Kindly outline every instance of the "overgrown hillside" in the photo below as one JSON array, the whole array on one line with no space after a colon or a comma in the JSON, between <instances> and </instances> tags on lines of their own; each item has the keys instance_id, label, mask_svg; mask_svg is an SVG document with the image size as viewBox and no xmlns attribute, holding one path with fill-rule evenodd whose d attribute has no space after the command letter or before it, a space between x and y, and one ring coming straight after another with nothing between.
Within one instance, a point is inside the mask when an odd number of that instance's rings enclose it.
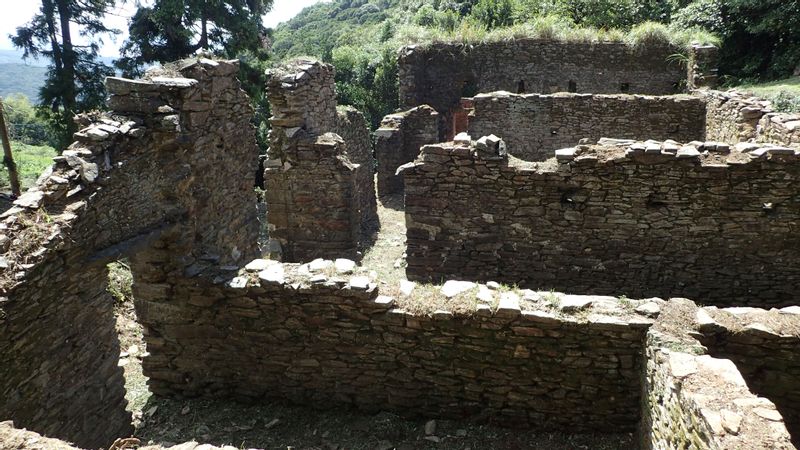
<instances>
[{"instance_id":1,"label":"overgrown hillside","mask_svg":"<svg viewBox=\"0 0 800 450\"><path fill-rule=\"evenodd\" d=\"M449 40L469 42L527 36L569 40L591 41L606 40L627 42L632 45L653 40L665 40L681 46L694 41L715 43L721 46L723 80L729 85L750 81L775 79L790 76L800 62L800 0L768 0L756 2L747 0L340 0L307 7L298 16L274 29L272 49L276 62L291 56L307 55L320 58L336 67L340 103L353 105L365 112L374 127L381 117L396 108L395 51L404 44Z\"/></svg>"}]
</instances>

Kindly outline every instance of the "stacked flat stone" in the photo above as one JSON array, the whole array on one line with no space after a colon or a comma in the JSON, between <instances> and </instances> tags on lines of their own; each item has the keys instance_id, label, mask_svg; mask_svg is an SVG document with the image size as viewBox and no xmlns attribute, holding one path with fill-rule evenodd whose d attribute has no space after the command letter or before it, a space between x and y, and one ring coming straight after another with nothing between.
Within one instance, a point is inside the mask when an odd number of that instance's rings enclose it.
<instances>
[{"instance_id":1,"label":"stacked flat stone","mask_svg":"<svg viewBox=\"0 0 800 450\"><path fill-rule=\"evenodd\" d=\"M798 262L800 207L794 200L796 183L800 182L800 155L796 146L742 143L733 146L718 142L695 142L687 143L606 139L597 145L584 144L555 151L555 158L535 164L506 157L486 157L477 146L460 142L424 146L418 159L400 169L405 179L408 278L420 282L455 277L475 281L494 280L533 289L551 289L635 297L683 295L723 306L740 303L756 306L786 306L796 303L795 289L800 288ZM773 267L764 271L754 271L753 267Z\"/></svg>"},{"instance_id":2,"label":"stacked flat stone","mask_svg":"<svg viewBox=\"0 0 800 450\"><path fill-rule=\"evenodd\" d=\"M266 395L324 407L353 406L367 411L390 410L406 415L458 418L489 418L501 424L576 431L603 430L611 424L621 430L634 430L638 419L641 344L652 320L617 305L618 299L559 297L564 309L531 311L521 297L500 294L497 304L480 303L468 314L440 310L430 315L410 313L395 306L395 300L379 293L381 282L347 260L316 260L302 265L256 260L228 280L189 279L172 287L173 297L169 303L144 305L139 317L146 325L149 356L143 360L153 393L171 396L228 396L257 399Z\"/></svg>"},{"instance_id":3,"label":"stacked flat stone","mask_svg":"<svg viewBox=\"0 0 800 450\"><path fill-rule=\"evenodd\" d=\"M1 217L3 265L0 275L0 359L9 363L0 365L0 416L42 433L93 448L108 446L116 437L131 435L131 415L125 410L124 387L112 301L107 291L107 263L124 256L135 256L131 262L137 281L133 289L137 302L169 301L168 278L203 264L233 265L253 257L257 228L251 178L257 155L249 101L236 80L237 62L194 60L184 63L167 79L156 74L149 80L135 81L109 77L108 86L113 113L81 116L76 140L18 203Z\"/></svg>"},{"instance_id":4,"label":"stacked flat stone","mask_svg":"<svg viewBox=\"0 0 800 450\"><path fill-rule=\"evenodd\" d=\"M701 98L687 95L658 96L586 94L531 94L519 95L502 91L476 95L473 99L474 109L470 114L468 133L473 136L485 136L494 134L504 139L514 157L529 161L542 161L552 157L552 150L576 144L583 139L594 142L603 137L631 139L670 139L686 142L704 138L705 101Z\"/></svg>"},{"instance_id":5,"label":"stacked flat stone","mask_svg":"<svg viewBox=\"0 0 800 450\"><path fill-rule=\"evenodd\" d=\"M264 175L268 210L267 215L268 231L275 248L280 248L280 258L286 262L341 255L356 259L360 257L360 251L367 246L377 226L377 208L374 185L374 167L371 142L366 122L361 114L351 109L344 109L337 113L335 95L333 66L309 60L296 60L268 73L267 93L272 112L269 150Z\"/></svg>"},{"instance_id":6,"label":"stacked flat stone","mask_svg":"<svg viewBox=\"0 0 800 450\"><path fill-rule=\"evenodd\" d=\"M800 308L793 306L770 311L742 307L719 309L712 307L707 307L697 311L695 322L700 332L699 340L714 356L731 359L735 363L753 391L765 396L774 401L789 429L793 433L800 431L800 389L796 381L800 368L800 337L797 330L800 325ZM773 323L787 325L788 330L774 329Z\"/></svg>"},{"instance_id":7,"label":"stacked flat stone","mask_svg":"<svg viewBox=\"0 0 800 450\"><path fill-rule=\"evenodd\" d=\"M378 164L377 171L377 181L378 195L382 197L403 193L403 179L396 174L397 169L404 164L412 161L418 156L420 148L425 145L434 143L439 141L439 114L432 108L426 105L422 105L400 113L391 114L384 117L379 128L375 132L375 151Z\"/></svg>"},{"instance_id":8,"label":"stacked flat stone","mask_svg":"<svg viewBox=\"0 0 800 450\"><path fill-rule=\"evenodd\" d=\"M679 86L686 85L687 77L691 80L707 80L710 85L716 72L716 48L693 47L688 50L661 44L634 48L619 42L569 42L534 39L516 39L466 45L461 43L435 43L428 45L412 45L401 49L398 60L400 106L406 108L427 104L442 114L442 136L452 136L452 112L458 108L460 99L480 93L499 91L522 93L589 92L599 94L629 93L655 95L665 95L679 92ZM670 56L677 53L689 54L692 64L685 68L671 62Z\"/></svg>"},{"instance_id":9,"label":"stacked flat stone","mask_svg":"<svg viewBox=\"0 0 800 450\"><path fill-rule=\"evenodd\" d=\"M770 102L763 99L735 91L701 91L697 94L705 97L707 104L706 132L709 139L720 140L733 143L742 142L756 142L775 143L783 145L800 143L800 114L780 113L773 110Z\"/></svg>"}]
</instances>

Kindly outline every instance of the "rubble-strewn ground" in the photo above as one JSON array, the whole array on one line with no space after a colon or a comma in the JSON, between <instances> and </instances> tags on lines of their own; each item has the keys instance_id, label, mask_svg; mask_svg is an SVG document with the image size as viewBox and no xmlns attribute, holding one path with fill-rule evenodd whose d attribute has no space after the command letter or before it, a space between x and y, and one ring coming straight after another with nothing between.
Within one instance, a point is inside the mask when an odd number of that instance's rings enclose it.
<instances>
[{"instance_id":1,"label":"rubble-strewn ground","mask_svg":"<svg viewBox=\"0 0 800 450\"><path fill-rule=\"evenodd\" d=\"M268 401L259 405L239 404L231 401L199 399L181 401L151 397L141 367L141 359L146 349L142 339L142 331L136 320L130 293L130 274L123 262L111 266L111 290L119 299L117 306L118 317L117 322L123 354L120 362L125 369L127 396L137 430L136 435L143 445L152 444L168 446L192 440L217 445L232 445L238 448L290 449L460 449L545 449L549 450L596 449L635 449L635 437L630 434L584 435L568 435L560 433L538 433L475 423L439 420L435 422L435 430L426 434L426 419L406 419L391 413L366 414L346 409L325 411ZM379 277L395 285L404 272L405 227L401 201L396 199L387 207L379 205L379 214L382 224L375 246L365 255L364 264L377 272Z\"/></svg>"}]
</instances>

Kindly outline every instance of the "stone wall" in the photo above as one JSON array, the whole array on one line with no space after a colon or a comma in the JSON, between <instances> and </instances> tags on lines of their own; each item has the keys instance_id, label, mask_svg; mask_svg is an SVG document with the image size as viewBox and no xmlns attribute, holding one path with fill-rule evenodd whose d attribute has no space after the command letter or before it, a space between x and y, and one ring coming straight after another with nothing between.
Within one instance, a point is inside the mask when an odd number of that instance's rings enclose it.
<instances>
[{"instance_id":1,"label":"stone wall","mask_svg":"<svg viewBox=\"0 0 800 450\"><path fill-rule=\"evenodd\" d=\"M450 111L457 106L461 97L470 97L476 94L501 90L518 93L552 93L556 92L623 93L658 95L671 94L684 91L687 80L687 69L680 64L671 61L670 56L683 51L669 46L631 47L622 43L608 42L595 43L550 41L531 39L517 39L468 45L453 43L445 43L407 47L401 50L399 57L399 86L400 104L407 108L426 104L443 114L441 136L449 136ZM703 62L714 56L712 52L705 51L694 56L695 61ZM711 66L703 63L693 64L690 68Z\"/></svg>"},{"instance_id":2,"label":"stone wall","mask_svg":"<svg viewBox=\"0 0 800 450\"><path fill-rule=\"evenodd\" d=\"M269 150L264 176L268 208L267 217L270 238L279 243L283 261L297 261L321 256L342 255L357 259L377 225L377 216L370 140L363 116L347 109L337 114L334 87L334 70L331 65L299 59L270 72L267 88L272 113ZM342 132L348 140L343 140L338 131Z\"/></svg>"},{"instance_id":3,"label":"stone wall","mask_svg":"<svg viewBox=\"0 0 800 450\"><path fill-rule=\"evenodd\" d=\"M728 309L704 308L699 314L700 341L709 349L709 353L717 357L727 358L735 362L751 390L767 397L774 402L784 419L787 427L794 437L793 442L800 445L800 387L797 382L800 372L800 308L793 306L777 311L756 310L748 308L732 308Z\"/></svg>"},{"instance_id":4,"label":"stone wall","mask_svg":"<svg viewBox=\"0 0 800 450\"><path fill-rule=\"evenodd\" d=\"M467 314L440 310L429 314L413 314L393 306L394 299L379 294L377 286L384 283L352 271L352 262L316 260L301 266L257 259L236 277L215 283L194 277L172 286L172 299L148 306L139 317L145 327L148 353L143 365L153 393L172 396L229 396L254 400L272 396L319 407L353 406L368 411L394 411L404 415L482 420L505 425L577 432L634 431L639 417L639 376L643 340L650 320L619 310L616 299L564 298L561 306L573 305L577 315L529 309L519 296L503 295L495 305L466 301L473 309ZM592 302L610 304L606 309L586 309Z\"/></svg>"},{"instance_id":5,"label":"stone wall","mask_svg":"<svg viewBox=\"0 0 800 450\"><path fill-rule=\"evenodd\" d=\"M473 109L469 116L468 134L476 137L494 135L503 138L513 156L530 161L544 160L552 157L553 150L576 145L584 138L594 142L603 137L631 139L651 139L664 140L671 139L682 142L704 139L705 104L701 98L686 95L662 96L577 94L558 94L548 95L532 94L520 95L503 92L489 94L479 94L473 98Z\"/></svg>"},{"instance_id":6,"label":"stone wall","mask_svg":"<svg viewBox=\"0 0 800 450\"><path fill-rule=\"evenodd\" d=\"M136 301L167 298L169 291L166 285L140 283L189 270L198 261L213 261L221 265L237 264L255 253L248 246L258 235L255 211L251 177L257 155L249 101L236 80L237 65L232 62L201 60L185 63L168 78L154 74L151 80L136 81L112 78L106 81L113 113L81 117L83 129L75 135L77 141L55 160L55 166L2 217L2 268L0 276L0 360L8 362L0 366L0 416L22 426L87 447L107 446L117 437L131 433L131 415L125 411L124 387L111 297L106 293L107 263L123 256L137 257L168 246L172 251L146 261L137 258L133 263Z\"/></svg>"},{"instance_id":7,"label":"stone wall","mask_svg":"<svg viewBox=\"0 0 800 450\"><path fill-rule=\"evenodd\" d=\"M377 181L378 195L382 197L403 192L403 179L395 173L401 165L412 161L417 157L421 146L438 142L438 122L439 114L429 106L423 105L404 112L387 115L382 121L381 125L375 133L375 143L377 163Z\"/></svg>"},{"instance_id":8,"label":"stone wall","mask_svg":"<svg viewBox=\"0 0 800 450\"><path fill-rule=\"evenodd\" d=\"M476 143L426 145L417 161L404 165L407 236L407 277L417 280L439 280L453 277L472 280L493 280L535 289L641 297L678 295L713 304L786 305L794 304L800 281L798 258L800 211L796 188L800 171L798 149L748 144L735 148L712 142L684 146L668 143L605 140L600 146L583 146L556 151L556 158L537 164L506 157L483 138Z\"/></svg>"},{"instance_id":9,"label":"stone wall","mask_svg":"<svg viewBox=\"0 0 800 450\"><path fill-rule=\"evenodd\" d=\"M665 347L664 337L651 331L648 336L647 358L646 369L644 373L645 401L641 432L642 450L703 449L721 450L726 449L754 450L759 449L795 449L790 440L790 436L774 404L767 399L752 394L734 363L729 360L714 358L708 355L690 353Z\"/></svg>"},{"instance_id":10,"label":"stone wall","mask_svg":"<svg viewBox=\"0 0 800 450\"><path fill-rule=\"evenodd\" d=\"M735 143L742 142L770 142L785 145L796 143L800 143L800 114L777 113L773 111L769 102L762 99L733 91L724 92L718 91L700 91L696 94L704 97L707 102L706 125L706 139Z\"/></svg>"},{"instance_id":11,"label":"stone wall","mask_svg":"<svg viewBox=\"0 0 800 450\"><path fill-rule=\"evenodd\" d=\"M337 107L336 134L340 136L346 144L346 151L348 159L353 163L358 165L355 175L354 198L353 203L359 207L353 211L357 215L353 220L360 224L359 236L362 240L362 247L370 244L373 234L379 226L377 212L377 201L375 189L375 172L376 162L373 152L372 138L369 129L369 125L363 113L350 106Z\"/></svg>"}]
</instances>

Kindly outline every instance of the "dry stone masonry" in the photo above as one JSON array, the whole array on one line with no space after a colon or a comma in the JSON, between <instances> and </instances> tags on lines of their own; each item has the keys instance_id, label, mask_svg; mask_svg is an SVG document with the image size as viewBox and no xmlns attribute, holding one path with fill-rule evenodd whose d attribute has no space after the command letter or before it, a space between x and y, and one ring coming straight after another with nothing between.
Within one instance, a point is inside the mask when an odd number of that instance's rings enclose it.
<instances>
[{"instance_id":1,"label":"dry stone masonry","mask_svg":"<svg viewBox=\"0 0 800 450\"><path fill-rule=\"evenodd\" d=\"M770 142L785 145L796 143L800 143L800 114L777 113L772 110L770 102L734 91L700 91L707 101L706 124L706 139L735 143L742 142Z\"/></svg>"},{"instance_id":2,"label":"dry stone masonry","mask_svg":"<svg viewBox=\"0 0 800 450\"><path fill-rule=\"evenodd\" d=\"M698 311L696 320L701 334L699 339L709 350L712 355L733 360L752 391L765 396L772 400L785 421L787 427L794 437L793 441L796 446L800 441L800 387L797 382L800 371L800 308L794 306L767 312L753 308L734 308L720 309L708 307Z\"/></svg>"},{"instance_id":3,"label":"dry stone masonry","mask_svg":"<svg viewBox=\"0 0 800 450\"><path fill-rule=\"evenodd\" d=\"M673 61L672 55L685 52L679 48L668 46L646 46L632 47L622 43L610 42L570 42L528 39L513 40L472 44L440 43L423 46L410 46L402 49L398 60L400 83L400 105L407 108L427 104L443 115L441 137L450 135L451 111L458 107L460 98L500 90L517 93L538 93L573 92L605 94L623 93L661 95L678 93L685 89L687 78L712 80L712 75L694 75L691 70L706 68L714 73L716 48L703 47L699 53L696 46L688 51L692 62L687 75L687 68Z\"/></svg>"},{"instance_id":4,"label":"dry stone masonry","mask_svg":"<svg viewBox=\"0 0 800 450\"><path fill-rule=\"evenodd\" d=\"M0 277L0 360L10 363L0 365L0 417L53 437L65 439L95 449L131 432L130 414L125 411L124 388L111 296L106 292L107 263L122 256L133 256L134 292L140 308L169 297L168 277L197 270L203 264L232 265L254 256L251 244L258 236L252 182L248 177L256 163L257 149L250 121L252 110L234 75L239 71L235 62L200 60L181 65L169 74L154 73L150 80L137 81L109 78L107 84L114 113L81 118L85 127L76 135L77 141L55 160L55 166L2 217L3 268Z\"/></svg>"},{"instance_id":5,"label":"dry stone masonry","mask_svg":"<svg viewBox=\"0 0 800 450\"><path fill-rule=\"evenodd\" d=\"M713 357L691 336L699 334L690 324L692 320L684 315L699 311L695 304L685 299L671 299L663 314L671 317L660 317L658 324L649 330L646 351L646 364L644 374L643 414L640 436L643 450L704 449L795 449L780 411L771 400L752 393L736 365L732 360ZM771 397L776 403L779 397Z\"/></svg>"},{"instance_id":6,"label":"dry stone masonry","mask_svg":"<svg viewBox=\"0 0 800 450\"><path fill-rule=\"evenodd\" d=\"M283 261L300 261L325 256L345 256L357 259L377 225L376 203L374 189L374 165L367 125L360 113L346 109L337 114L334 86L334 68L330 65L308 60L297 60L270 72L267 88L272 113L269 152L264 175L268 210L267 216L270 238L279 243Z\"/></svg>"},{"instance_id":7,"label":"dry stone masonry","mask_svg":"<svg viewBox=\"0 0 800 450\"><path fill-rule=\"evenodd\" d=\"M131 261L136 312L145 332L144 374L154 395L182 398L198 396L255 401L272 398L317 406L393 412L415 417L463 419L565 432L639 432L642 449L793 449L799 433L800 319L795 292L800 288L800 157L800 117L772 112L768 103L731 92L696 91L693 96L654 97L619 93L666 94L715 84L715 47L694 47L687 72L667 60L672 48L522 40L466 46L447 44L405 48L400 56L401 102L412 110L387 116L375 136L380 194L405 193L408 278L442 285L388 282L355 263L378 225L372 147L363 114L336 106L332 66L299 59L269 73L268 92L273 117L265 173L270 238L280 247L283 262L257 258L258 220L252 173L258 165L250 103L236 79L237 62L196 59L153 70L143 80L107 79L110 113L81 116L76 140L0 220L0 450L105 448L131 431L105 265L124 256ZM173 449L217 449L189 441ZM549 94L558 91L614 94Z\"/></svg>"},{"instance_id":8,"label":"dry stone masonry","mask_svg":"<svg viewBox=\"0 0 800 450\"><path fill-rule=\"evenodd\" d=\"M507 425L574 431L635 430L639 419L641 350L651 320L636 314L626 314L615 299L553 297L568 311L582 310L583 318L527 308L519 295L503 295L495 305L481 303L466 315L441 310L430 315L414 314L393 306L394 299L379 294L378 281L353 270L351 262L318 260L302 265L256 260L229 281L189 279L171 287L172 299L142 313L150 356L143 361L154 394L174 396L227 396L257 400L264 397L276 397L318 406L350 405L369 411L393 410L403 415L476 419Z\"/></svg>"},{"instance_id":9,"label":"dry stone masonry","mask_svg":"<svg viewBox=\"0 0 800 450\"><path fill-rule=\"evenodd\" d=\"M594 142L603 137L646 140L651 139L687 142L704 139L705 101L699 97L686 95L661 96L580 94L512 94L505 91L486 94L479 94L472 99L473 110L469 115L468 131L470 135L479 137L494 134L504 139L513 156L530 161L544 160L550 158L554 149L576 145L583 139Z\"/></svg>"},{"instance_id":10,"label":"dry stone masonry","mask_svg":"<svg viewBox=\"0 0 800 450\"><path fill-rule=\"evenodd\" d=\"M438 113L427 105L422 105L401 113L387 115L383 120L379 129L375 131L375 152L378 163L377 174L377 181L378 195L382 197L390 195L403 193L403 178L396 173L398 168L404 164L412 161L417 157L421 146L438 142Z\"/></svg>"},{"instance_id":11,"label":"dry stone masonry","mask_svg":"<svg viewBox=\"0 0 800 450\"><path fill-rule=\"evenodd\" d=\"M402 168L405 177L407 237L407 274L410 279L435 281L452 277L483 281L494 280L532 288L635 297L681 295L708 303L787 306L795 303L800 280L796 249L800 247L800 201L796 188L800 171L798 148L746 143L733 147L717 142L641 142L605 139L598 145L584 145L555 151L555 158L539 163L521 161L504 154L503 145L487 145L485 138L473 143L469 140L423 147L420 157Z\"/></svg>"}]
</instances>

